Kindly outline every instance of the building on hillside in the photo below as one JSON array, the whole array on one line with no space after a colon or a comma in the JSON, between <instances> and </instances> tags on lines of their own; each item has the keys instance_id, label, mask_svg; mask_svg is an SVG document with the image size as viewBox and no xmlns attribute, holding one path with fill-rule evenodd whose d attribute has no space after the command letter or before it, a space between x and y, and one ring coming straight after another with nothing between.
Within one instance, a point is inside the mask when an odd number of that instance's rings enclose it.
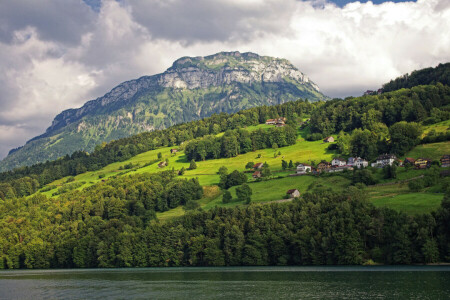
<instances>
[{"instance_id":1,"label":"building on hillside","mask_svg":"<svg viewBox=\"0 0 450 300\"><path fill-rule=\"evenodd\" d=\"M384 154L377 157L376 162L371 164L372 167L377 167L381 168L387 165L391 165L395 162L397 158L395 155L391 154Z\"/></svg>"},{"instance_id":2,"label":"building on hillside","mask_svg":"<svg viewBox=\"0 0 450 300\"><path fill-rule=\"evenodd\" d=\"M270 125L284 125L287 119L284 117L279 117L281 118L270 119L266 120L265 124ZM279 126L277 127L281 127L283 126Z\"/></svg>"},{"instance_id":3,"label":"building on hillside","mask_svg":"<svg viewBox=\"0 0 450 300\"><path fill-rule=\"evenodd\" d=\"M171 154L174 154L178 152L178 150L176 149L170 149Z\"/></svg>"},{"instance_id":4,"label":"building on hillside","mask_svg":"<svg viewBox=\"0 0 450 300\"><path fill-rule=\"evenodd\" d=\"M375 93L375 91L371 90L366 90L364 93L364 95L371 95Z\"/></svg>"},{"instance_id":5,"label":"building on hillside","mask_svg":"<svg viewBox=\"0 0 450 300\"><path fill-rule=\"evenodd\" d=\"M300 196L300 192L296 189L291 189L287 191L287 196L288 194L289 198L298 198Z\"/></svg>"},{"instance_id":6,"label":"building on hillside","mask_svg":"<svg viewBox=\"0 0 450 300\"><path fill-rule=\"evenodd\" d=\"M310 165L304 164L299 164L296 169L296 173L299 174L304 174L308 173L312 171L312 167Z\"/></svg>"},{"instance_id":7,"label":"building on hillside","mask_svg":"<svg viewBox=\"0 0 450 300\"><path fill-rule=\"evenodd\" d=\"M252 176L254 179L261 178L261 172L259 171L255 171L252 175Z\"/></svg>"},{"instance_id":8,"label":"building on hillside","mask_svg":"<svg viewBox=\"0 0 450 300\"><path fill-rule=\"evenodd\" d=\"M347 164L346 160L345 160L341 158L334 158L331 162L332 166L343 166Z\"/></svg>"},{"instance_id":9,"label":"building on hillside","mask_svg":"<svg viewBox=\"0 0 450 300\"><path fill-rule=\"evenodd\" d=\"M338 166L328 169L327 172L341 172L345 170L353 171L351 170L355 169L353 167L348 165L343 165L345 166Z\"/></svg>"},{"instance_id":10,"label":"building on hillside","mask_svg":"<svg viewBox=\"0 0 450 300\"><path fill-rule=\"evenodd\" d=\"M353 167L354 166L358 168L363 168L368 167L368 161L364 159L360 158L362 157L357 157L354 161Z\"/></svg>"},{"instance_id":11,"label":"building on hillside","mask_svg":"<svg viewBox=\"0 0 450 300\"><path fill-rule=\"evenodd\" d=\"M347 163L347 165L352 166L354 166L354 163L356 158L354 157L349 157Z\"/></svg>"},{"instance_id":12,"label":"building on hillside","mask_svg":"<svg viewBox=\"0 0 450 300\"><path fill-rule=\"evenodd\" d=\"M418 169L423 169L430 168L431 166L432 160L427 158L418 158L415 162L415 167Z\"/></svg>"},{"instance_id":13,"label":"building on hillside","mask_svg":"<svg viewBox=\"0 0 450 300\"><path fill-rule=\"evenodd\" d=\"M276 127L283 127L287 125L283 123L282 123L278 123L277 122Z\"/></svg>"},{"instance_id":14,"label":"building on hillside","mask_svg":"<svg viewBox=\"0 0 450 300\"><path fill-rule=\"evenodd\" d=\"M323 140L324 143L331 143L335 141L333 137L332 136L328 136L330 137L327 137L324 139Z\"/></svg>"},{"instance_id":15,"label":"building on hillside","mask_svg":"<svg viewBox=\"0 0 450 300\"><path fill-rule=\"evenodd\" d=\"M263 163L256 163L253 167L254 170L258 170L262 168L263 167Z\"/></svg>"},{"instance_id":16,"label":"building on hillside","mask_svg":"<svg viewBox=\"0 0 450 300\"><path fill-rule=\"evenodd\" d=\"M158 163L158 167L161 168L165 167L167 165L166 161L161 161L163 162Z\"/></svg>"},{"instance_id":17,"label":"building on hillside","mask_svg":"<svg viewBox=\"0 0 450 300\"><path fill-rule=\"evenodd\" d=\"M406 157L403 164L406 166L407 165L414 166L415 164L415 160L414 158Z\"/></svg>"},{"instance_id":18,"label":"building on hillside","mask_svg":"<svg viewBox=\"0 0 450 300\"><path fill-rule=\"evenodd\" d=\"M442 167L450 167L450 155L443 155L441 159L440 158L441 166Z\"/></svg>"},{"instance_id":19,"label":"building on hillside","mask_svg":"<svg viewBox=\"0 0 450 300\"><path fill-rule=\"evenodd\" d=\"M317 171L319 172L326 171L331 168L331 163L330 163L326 161L321 161L317 166Z\"/></svg>"}]
</instances>

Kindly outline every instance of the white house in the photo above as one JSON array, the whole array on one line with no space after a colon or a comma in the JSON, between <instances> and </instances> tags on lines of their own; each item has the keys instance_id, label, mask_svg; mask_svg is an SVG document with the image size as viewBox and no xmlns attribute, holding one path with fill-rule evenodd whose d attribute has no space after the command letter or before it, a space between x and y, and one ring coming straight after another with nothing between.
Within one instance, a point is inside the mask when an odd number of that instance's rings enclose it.
<instances>
[{"instance_id":1,"label":"white house","mask_svg":"<svg viewBox=\"0 0 450 300\"><path fill-rule=\"evenodd\" d=\"M334 158L331 162L332 166L343 166L347 164L345 160L341 158Z\"/></svg>"},{"instance_id":2,"label":"white house","mask_svg":"<svg viewBox=\"0 0 450 300\"><path fill-rule=\"evenodd\" d=\"M363 168L364 166L364 168L368 166L368 161L359 157L357 157L354 162L354 163L353 167L354 166L358 168Z\"/></svg>"},{"instance_id":3,"label":"white house","mask_svg":"<svg viewBox=\"0 0 450 300\"><path fill-rule=\"evenodd\" d=\"M299 164L297 167L297 174L305 174L312 171L312 167L310 165L304 164Z\"/></svg>"},{"instance_id":4,"label":"white house","mask_svg":"<svg viewBox=\"0 0 450 300\"><path fill-rule=\"evenodd\" d=\"M382 154L384 155L380 155L377 159L376 162L371 164L372 167L383 167L387 165L392 165L395 161L397 158L395 155L391 154Z\"/></svg>"}]
</instances>

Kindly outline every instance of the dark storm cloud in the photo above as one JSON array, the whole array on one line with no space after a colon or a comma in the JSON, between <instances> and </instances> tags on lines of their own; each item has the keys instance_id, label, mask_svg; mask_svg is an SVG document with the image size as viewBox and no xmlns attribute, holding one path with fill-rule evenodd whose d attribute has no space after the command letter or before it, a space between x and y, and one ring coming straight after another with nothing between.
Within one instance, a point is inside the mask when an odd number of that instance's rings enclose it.
<instances>
[{"instance_id":1,"label":"dark storm cloud","mask_svg":"<svg viewBox=\"0 0 450 300\"><path fill-rule=\"evenodd\" d=\"M11 42L14 38L14 32L18 30L22 30L28 27L34 27L41 38L45 40L56 41L73 45L80 42L81 35L87 31L92 25L95 18L95 13L85 3L75 0L66 0L62 1L52 0L15 0L11 1L0 1L0 41L7 43Z\"/></svg>"}]
</instances>

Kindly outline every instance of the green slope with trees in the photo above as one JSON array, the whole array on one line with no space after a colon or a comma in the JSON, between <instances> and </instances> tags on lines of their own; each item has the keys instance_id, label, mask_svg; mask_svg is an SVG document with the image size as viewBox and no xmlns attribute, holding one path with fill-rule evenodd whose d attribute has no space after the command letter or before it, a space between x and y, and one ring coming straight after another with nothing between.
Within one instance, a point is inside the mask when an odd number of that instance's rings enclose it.
<instances>
[{"instance_id":1,"label":"green slope with trees","mask_svg":"<svg viewBox=\"0 0 450 300\"><path fill-rule=\"evenodd\" d=\"M450 258L450 183L439 163L440 157L449 152L450 87L439 84L418 86L379 95L312 103L300 100L273 106L262 106L230 114L222 113L203 119L98 145L93 153L76 152L61 159L0 173L0 268L180 266L347 264L399 264L448 262ZM330 161L334 157L362 156L372 162L377 155L388 152L396 154L399 158L424 156L433 159L433 165L424 171L395 165L380 169L370 167L359 170L290 177L299 162L315 166L322 160ZM286 126L278 128L264 124L266 120L286 116ZM300 199L285 200L288 189L299 189ZM260 177L252 178L254 163L262 163ZM320 140L330 134L336 138L336 143L324 143Z\"/></svg>"}]
</instances>

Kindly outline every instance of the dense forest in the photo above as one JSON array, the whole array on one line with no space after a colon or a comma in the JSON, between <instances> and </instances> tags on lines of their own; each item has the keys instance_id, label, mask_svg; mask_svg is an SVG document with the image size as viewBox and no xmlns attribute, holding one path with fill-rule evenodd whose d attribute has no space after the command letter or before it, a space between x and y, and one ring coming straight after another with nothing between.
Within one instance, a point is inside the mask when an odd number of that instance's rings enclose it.
<instances>
[{"instance_id":1,"label":"dense forest","mask_svg":"<svg viewBox=\"0 0 450 300\"><path fill-rule=\"evenodd\" d=\"M383 92L388 92L405 88L411 88L415 86L422 85L427 85L441 83L445 85L450 85L450 63L443 64L439 64L436 68L427 68L415 71L410 74L406 74L393 80L383 85Z\"/></svg>"},{"instance_id":2,"label":"dense forest","mask_svg":"<svg viewBox=\"0 0 450 300\"><path fill-rule=\"evenodd\" d=\"M188 212L184 217L163 223L154 220L154 210L164 209L194 200L202 195L195 181L177 181L169 171L157 175L145 175L118 179L96 185L88 191L74 192L56 200L40 195L24 199L3 200L0 207L0 268L136 267L153 266L194 266L352 264L372 263L399 264L424 263L450 260L450 192L448 191L439 210L431 214L411 216L389 209L377 209L366 200L366 192L355 187L350 187L347 192L340 194L324 189L317 189L290 203L244 206L232 208L215 208L208 211L194 210Z\"/></svg>"},{"instance_id":3,"label":"dense forest","mask_svg":"<svg viewBox=\"0 0 450 300\"><path fill-rule=\"evenodd\" d=\"M337 99L327 102L312 112L310 123L312 133L310 139L315 140L334 133L339 133L337 147L342 155L350 155L363 157L370 160L374 159L379 153L390 152L399 155L403 155L419 143L426 142L434 142L448 140L450 136L448 133L435 136L431 135L421 140L422 130L420 124L431 124L450 119L450 87L439 83L435 85L419 86L374 96L370 95L356 98L349 98L345 100Z\"/></svg>"}]
</instances>

